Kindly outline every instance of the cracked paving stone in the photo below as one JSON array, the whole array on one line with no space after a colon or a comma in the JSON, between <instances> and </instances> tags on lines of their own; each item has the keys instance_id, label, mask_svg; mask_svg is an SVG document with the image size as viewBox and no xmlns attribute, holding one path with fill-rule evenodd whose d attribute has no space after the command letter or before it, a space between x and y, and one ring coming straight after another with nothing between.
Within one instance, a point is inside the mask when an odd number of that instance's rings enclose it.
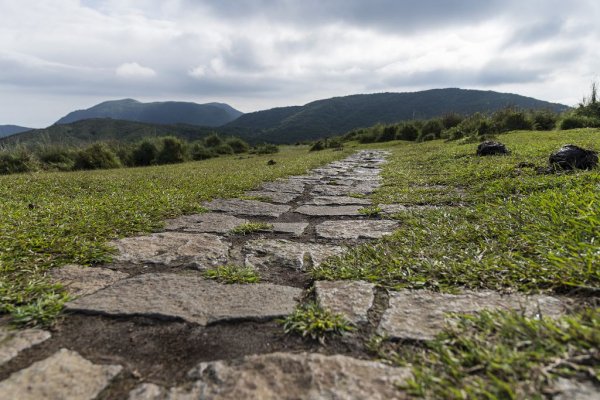
<instances>
[{"instance_id":1,"label":"cracked paving stone","mask_svg":"<svg viewBox=\"0 0 600 400\"><path fill-rule=\"evenodd\" d=\"M119 262L139 264L162 264L170 267L184 265L190 265L201 269L226 264L231 244L218 236L204 233L198 234L174 232L166 232L144 236L120 239L111 243L118 249L119 253L114 259Z\"/></svg>"},{"instance_id":2,"label":"cracked paving stone","mask_svg":"<svg viewBox=\"0 0 600 400\"><path fill-rule=\"evenodd\" d=\"M52 283L62 284L70 295L76 297L93 293L103 288L111 285L122 279L127 278L129 275L125 273L111 270L107 268L91 267L86 267L74 264L70 264L57 268L51 269L48 274Z\"/></svg>"},{"instance_id":3,"label":"cracked paving stone","mask_svg":"<svg viewBox=\"0 0 600 400\"><path fill-rule=\"evenodd\" d=\"M150 400L167 399L176 400L204 398L218 400L230 399L281 400L303 399L384 400L397 400L409 398L398 387L413 376L408 368L393 367L379 362L362 360L342 355L329 356L316 353L273 353L247 356L239 360L203 362L189 372L188 377L197 381L191 385L168 389L152 384L144 384L130 392L129 400Z\"/></svg>"},{"instance_id":4,"label":"cracked paving stone","mask_svg":"<svg viewBox=\"0 0 600 400\"><path fill-rule=\"evenodd\" d=\"M304 222L300 222L296 223L273 223L273 232L278 233L282 233L291 234L294 236L299 236L303 235L305 231L309 224Z\"/></svg>"},{"instance_id":5,"label":"cracked paving stone","mask_svg":"<svg viewBox=\"0 0 600 400\"><path fill-rule=\"evenodd\" d=\"M304 191L304 185L301 181L285 180L279 180L281 181L267 182L261 185L260 189L264 191L278 192L291 193L302 194Z\"/></svg>"},{"instance_id":6,"label":"cracked paving stone","mask_svg":"<svg viewBox=\"0 0 600 400\"><path fill-rule=\"evenodd\" d=\"M236 215L261 217L260 216L276 218L290 210L290 206L284 205L278 205L252 200L230 199L216 199L214 200L203 204L203 206L213 211L218 211Z\"/></svg>"},{"instance_id":7,"label":"cracked paving stone","mask_svg":"<svg viewBox=\"0 0 600 400\"><path fill-rule=\"evenodd\" d=\"M390 293L389 306L383 315L378 330L378 334L383 334L395 339L432 340L443 328L447 313L461 313L470 314L485 310L498 310L505 309L522 310L527 315L533 316L541 312L543 316L554 317L560 316L568 310L568 301L560 298L542 295L502 294L493 291L467 292L460 294L450 294L433 292L425 290L404 290Z\"/></svg>"},{"instance_id":8,"label":"cracked paving stone","mask_svg":"<svg viewBox=\"0 0 600 400\"><path fill-rule=\"evenodd\" d=\"M319 206L306 205L298 207L294 211L294 212L309 216L319 217L342 216L359 216L359 210L364 207L359 205L335 206Z\"/></svg>"},{"instance_id":9,"label":"cracked paving stone","mask_svg":"<svg viewBox=\"0 0 600 400\"><path fill-rule=\"evenodd\" d=\"M165 230L172 231L181 230L186 232L203 233L219 233L223 234L240 225L249 222L245 219L241 219L230 215L219 213L202 213L204 214L199 214L183 216L173 219L165 220Z\"/></svg>"},{"instance_id":10,"label":"cracked paving stone","mask_svg":"<svg viewBox=\"0 0 600 400\"><path fill-rule=\"evenodd\" d=\"M73 351L62 349L53 355L11 375L8 379L0 382L0 398L5 399L34 400L79 400L94 399L112 380L123 368L118 365L102 365L94 364Z\"/></svg>"},{"instance_id":11,"label":"cracked paving stone","mask_svg":"<svg viewBox=\"0 0 600 400\"><path fill-rule=\"evenodd\" d=\"M353 186L325 185L315 185L311 193L314 196L345 196L351 194L360 194L365 195L372 194L379 186L377 183L366 182Z\"/></svg>"},{"instance_id":12,"label":"cracked paving stone","mask_svg":"<svg viewBox=\"0 0 600 400\"><path fill-rule=\"evenodd\" d=\"M67 310L80 312L121 316L132 315L171 319L182 319L189 322L204 325L220 321L249 320L263 320L286 316L292 312L302 294L302 289L265 283L249 284L222 284L193 275L161 274L149 273L123 280L110 287L91 295L80 298L66 305Z\"/></svg>"},{"instance_id":13,"label":"cracked paving stone","mask_svg":"<svg viewBox=\"0 0 600 400\"><path fill-rule=\"evenodd\" d=\"M343 239L377 239L393 233L399 226L399 222L388 220L345 220L343 221L326 221L316 226L316 233L319 238L334 239L342 240Z\"/></svg>"},{"instance_id":14,"label":"cracked paving stone","mask_svg":"<svg viewBox=\"0 0 600 400\"><path fill-rule=\"evenodd\" d=\"M247 254L245 264L254 268L283 267L293 268L299 270L304 270L309 267L315 267L319 265L329 257L341 255L344 251L343 247L337 246L309 243L302 243L279 239L260 239L250 241L245 244L244 250Z\"/></svg>"},{"instance_id":15,"label":"cracked paving stone","mask_svg":"<svg viewBox=\"0 0 600 400\"><path fill-rule=\"evenodd\" d=\"M250 191L243 194L246 196L259 198L264 200L262 201L269 201L274 203L285 204L291 202L300 196L302 194L296 193L281 192L263 191Z\"/></svg>"},{"instance_id":16,"label":"cracked paving stone","mask_svg":"<svg viewBox=\"0 0 600 400\"><path fill-rule=\"evenodd\" d=\"M317 281L315 284L315 290L317 301L320 306L336 314L341 314L349 321L355 323L368 322L368 312L373 305L375 296L375 285L364 281Z\"/></svg>"},{"instance_id":17,"label":"cracked paving stone","mask_svg":"<svg viewBox=\"0 0 600 400\"><path fill-rule=\"evenodd\" d=\"M0 365L4 364L17 356L20 352L43 342L51 337L50 332L39 329L32 329L18 330L0 326Z\"/></svg>"},{"instance_id":18,"label":"cracked paving stone","mask_svg":"<svg viewBox=\"0 0 600 400\"><path fill-rule=\"evenodd\" d=\"M373 204L371 200L366 198L357 198L345 196L318 196L305 203L305 205L315 205L319 206L330 205L362 205L364 206Z\"/></svg>"}]
</instances>

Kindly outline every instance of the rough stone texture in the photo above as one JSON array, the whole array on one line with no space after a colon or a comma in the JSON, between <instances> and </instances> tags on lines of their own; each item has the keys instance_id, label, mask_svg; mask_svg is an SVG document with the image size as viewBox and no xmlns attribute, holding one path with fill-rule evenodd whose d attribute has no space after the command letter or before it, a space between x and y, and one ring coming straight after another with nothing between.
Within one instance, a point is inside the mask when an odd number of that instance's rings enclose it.
<instances>
[{"instance_id":1,"label":"rough stone texture","mask_svg":"<svg viewBox=\"0 0 600 400\"><path fill-rule=\"evenodd\" d=\"M143 383L130 391L128 398L130 400L168 400L169 396L168 391L164 388L155 384L149 383ZM173 396L170 397L173 398Z\"/></svg>"},{"instance_id":2,"label":"rough stone texture","mask_svg":"<svg viewBox=\"0 0 600 400\"><path fill-rule=\"evenodd\" d=\"M225 214L217 213L202 213L204 214L199 214L183 216L178 218L165 221L165 230L182 230L186 232L203 233L226 233L232 229L249 221Z\"/></svg>"},{"instance_id":3,"label":"rough stone texture","mask_svg":"<svg viewBox=\"0 0 600 400\"><path fill-rule=\"evenodd\" d=\"M128 277L129 275L125 273L111 270L106 268L86 267L78 265L70 264L49 271L50 278L53 283L58 283L62 284L71 296L77 297L93 293L103 288L111 285L120 280Z\"/></svg>"},{"instance_id":4,"label":"rough stone texture","mask_svg":"<svg viewBox=\"0 0 600 400\"><path fill-rule=\"evenodd\" d=\"M38 329L13 330L0 326L0 365L1 365L9 361L15 357L22 351L35 345L43 342L51 337L50 332Z\"/></svg>"},{"instance_id":5,"label":"rough stone texture","mask_svg":"<svg viewBox=\"0 0 600 400\"><path fill-rule=\"evenodd\" d=\"M307 205L315 205L319 206L334 205L363 205L363 206L372 204L371 200L366 198L356 198L345 196L318 196L305 203Z\"/></svg>"},{"instance_id":6,"label":"rough stone texture","mask_svg":"<svg viewBox=\"0 0 600 400\"><path fill-rule=\"evenodd\" d=\"M168 274L144 274L118 282L113 286L89 296L83 297L67 304L67 309L71 310L113 315L141 315L153 317L176 318L203 325L218 321L250 319L266 319L284 316L292 312L302 292L301 289L270 284L239 284L225 285L205 280L199 276Z\"/></svg>"},{"instance_id":7,"label":"rough stone texture","mask_svg":"<svg viewBox=\"0 0 600 400\"><path fill-rule=\"evenodd\" d=\"M315 284L316 297L318 302L322 307L335 313L343 315L349 321L355 323L367 322L367 314L373 305L375 285L364 281L317 281Z\"/></svg>"},{"instance_id":8,"label":"rough stone texture","mask_svg":"<svg viewBox=\"0 0 600 400\"><path fill-rule=\"evenodd\" d=\"M517 294L502 295L496 292L489 291L475 292L466 292L458 295L439 293L423 290L404 290L390 293L389 307L382 317L378 330L379 334L385 334L393 338L402 339L431 340L443 327L446 314L451 312L460 313L474 313L486 309L490 310L509 309L523 310L526 315L536 315L539 309L543 315L551 317L558 316L565 312L568 306L566 300L554 297L539 295L528 296Z\"/></svg>"},{"instance_id":9,"label":"rough stone texture","mask_svg":"<svg viewBox=\"0 0 600 400\"><path fill-rule=\"evenodd\" d=\"M96 365L82 357L76 352L65 349L61 349L49 358L37 362L25 369L14 373L7 379L0 383L0 398L5 399L34 400L77 400L94 399L109 383L121 371L122 367L117 365Z\"/></svg>"},{"instance_id":10,"label":"rough stone texture","mask_svg":"<svg viewBox=\"0 0 600 400\"><path fill-rule=\"evenodd\" d=\"M309 225L308 223L273 223L273 232L280 233L286 233L291 234L295 236L301 236Z\"/></svg>"},{"instance_id":11,"label":"rough stone texture","mask_svg":"<svg viewBox=\"0 0 600 400\"><path fill-rule=\"evenodd\" d=\"M287 400L297 399L384 400L409 398L396 387L411 377L409 369L393 367L378 362L361 360L341 355L328 356L315 353L290 354L286 353L273 353L248 356L236 361L218 361L203 363L189 373L189 378L200 379L184 393L179 388L169 399L202 398L218 400L226 399Z\"/></svg>"},{"instance_id":12,"label":"rough stone texture","mask_svg":"<svg viewBox=\"0 0 600 400\"><path fill-rule=\"evenodd\" d=\"M575 145L569 144L562 147L557 151L553 153L549 156L549 163L552 168L567 170L578 169L592 169L596 167L598 163L598 153L592 150L585 149Z\"/></svg>"},{"instance_id":13,"label":"rough stone texture","mask_svg":"<svg viewBox=\"0 0 600 400\"><path fill-rule=\"evenodd\" d=\"M352 193L360 193L353 188L355 187L349 186L325 185L317 185L313 187L311 194L316 197L319 196L346 196Z\"/></svg>"},{"instance_id":14,"label":"rough stone texture","mask_svg":"<svg viewBox=\"0 0 600 400\"><path fill-rule=\"evenodd\" d=\"M261 186L261 190L276 192L294 193L299 194L303 193L304 189L304 185L302 182L290 180L283 180L265 183Z\"/></svg>"},{"instance_id":15,"label":"rough stone texture","mask_svg":"<svg viewBox=\"0 0 600 400\"><path fill-rule=\"evenodd\" d=\"M245 193L246 196L269 199L268 201L275 203L286 204L293 201L301 195L298 193L277 192L267 191L250 191Z\"/></svg>"},{"instance_id":16,"label":"rough stone texture","mask_svg":"<svg viewBox=\"0 0 600 400\"><path fill-rule=\"evenodd\" d=\"M230 199L217 199L203 205L213 211L217 211L229 213L234 215L253 216L261 216L277 218L282 214L289 211L290 207L285 205L278 205L252 200Z\"/></svg>"},{"instance_id":17,"label":"rough stone texture","mask_svg":"<svg viewBox=\"0 0 600 400\"><path fill-rule=\"evenodd\" d=\"M343 247L309 243L301 243L279 239L260 239L247 242L243 249L247 252L246 261L246 265L257 268L276 267L288 267L303 270L311 266L318 266L326 259L343 253Z\"/></svg>"},{"instance_id":18,"label":"rough stone texture","mask_svg":"<svg viewBox=\"0 0 600 400\"><path fill-rule=\"evenodd\" d=\"M317 237L331 239L376 239L394 232L398 228L399 223L395 221L385 220L346 220L342 221L326 221L316 226Z\"/></svg>"},{"instance_id":19,"label":"rough stone texture","mask_svg":"<svg viewBox=\"0 0 600 400\"><path fill-rule=\"evenodd\" d=\"M115 257L115 261L139 264L163 264L168 266L191 265L200 268L222 265L227 263L230 244L218 236L210 234L197 234L174 232L158 233L147 236L136 237L121 239L112 243L117 247L119 254Z\"/></svg>"},{"instance_id":20,"label":"rough stone texture","mask_svg":"<svg viewBox=\"0 0 600 400\"><path fill-rule=\"evenodd\" d=\"M552 388L559 393L553 397L553 400L596 400L600 399L600 388L595 386L592 382L582 382L574 379L558 378Z\"/></svg>"},{"instance_id":21,"label":"rough stone texture","mask_svg":"<svg viewBox=\"0 0 600 400\"><path fill-rule=\"evenodd\" d=\"M509 152L505 145L499 142L491 141L484 141L478 145L476 153L477 156L504 155L509 153Z\"/></svg>"},{"instance_id":22,"label":"rough stone texture","mask_svg":"<svg viewBox=\"0 0 600 400\"><path fill-rule=\"evenodd\" d=\"M304 215L320 217L339 216L359 216L358 210L364 207L359 205L337 206L319 206L306 205L298 207L293 211Z\"/></svg>"}]
</instances>

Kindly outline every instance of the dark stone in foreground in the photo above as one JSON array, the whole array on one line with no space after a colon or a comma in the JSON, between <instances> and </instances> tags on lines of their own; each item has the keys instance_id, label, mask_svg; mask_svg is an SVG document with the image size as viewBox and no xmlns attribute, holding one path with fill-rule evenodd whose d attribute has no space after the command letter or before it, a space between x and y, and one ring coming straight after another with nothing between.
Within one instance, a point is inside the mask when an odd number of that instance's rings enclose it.
<instances>
[{"instance_id":1,"label":"dark stone in foreground","mask_svg":"<svg viewBox=\"0 0 600 400\"><path fill-rule=\"evenodd\" d=\"M582 169L587 170L596 167L598 163L598 156L596 151L584 149L575 145L569 144L562 147L557 151L551 154L549 158L549 163L552 168L562 170Z\"/></svg>"},{"instance_id":2,"label":"dark stone in foreground","mask_svg":"<svg viewBox=\"0 0 600 400\"><path fill-rule=\"evenodd\" d=\"M499 142L489 141L484 141L478 145L477 150L477 156L481 156L498 155L508 154L509 152L505 145Z\"/></svg>"}]
</instances>

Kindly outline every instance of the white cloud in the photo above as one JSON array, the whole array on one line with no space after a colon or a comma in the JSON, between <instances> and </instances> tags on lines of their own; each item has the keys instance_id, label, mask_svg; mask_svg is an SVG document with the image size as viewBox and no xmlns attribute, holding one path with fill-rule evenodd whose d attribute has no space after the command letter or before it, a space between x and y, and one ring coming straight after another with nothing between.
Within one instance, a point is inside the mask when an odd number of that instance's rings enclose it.
<instances>
[{"instance_id":1,"label":"white cloud","mask_svg":"<svg viewBox=\"0 0 600 400\"><path fill-rule=\"evenodd\" d=\"M136 62L131 62L122 64L117 68L115 72L118 77L132 79L142 79L151 78L156 76L156 72L152 69L148 67L144 67Z\"/></svg>"}]
</instances>

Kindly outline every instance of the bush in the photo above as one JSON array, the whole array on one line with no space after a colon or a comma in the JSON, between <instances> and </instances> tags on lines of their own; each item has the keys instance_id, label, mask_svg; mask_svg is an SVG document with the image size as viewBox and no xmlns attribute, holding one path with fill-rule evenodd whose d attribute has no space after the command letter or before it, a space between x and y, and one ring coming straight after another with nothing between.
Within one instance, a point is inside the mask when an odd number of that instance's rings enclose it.
<instances>
[{"instance_id":1,"label":"bush","mask_svg":"<svg viewBox=\"0 0 600 400\"><path fill-rule=\"evenodd\" d=\"M316 142L310 147L309 151L320 151L325 149L326 147L323 141L320 140Z\"/></svg>"},{"instance_id":2,"label":"bush","mask_svg":"<svg viewBox=\"0 0 600 400\"><path fill-rule=\"evenodd\" d=\"M104 143L95 143L85 149L78 151L75 157L74 165L74 169L81 170L106 169L121 167L121 162L113 151Z\"/></svg>"},{"instance_id":3,"label":"bush","mask_svg":"<svg viewBox=\"0 0 600 400\"><path fill-rule=\"evenodd\" d=\"M28 172L36 170L36 161L31 153L24 149L0 152L0 174L7 174Z\"/></svg>"},{"instance_id":4,"label":"bush","mask_svg":"<svg viewBox=\"0 0 600 400\"><path fill-rule=\"evenodd\" d=\"M155 162L159 152L157 146L152 142L148 140L144 140L133 150L131 158L132 158L132 164L136 166L146 166L150 165Z\"/></svg>"},{"instance_id":5,"label":"bush","mask_svg":"<svg viewBox=\"0 0 600 400\"><path fill-rule=\"evenodd\" d=\"M216 157L217 155L215 152L210 149L208 149L203 145L199 143L197 143L192 147L191 156L193 160L204 160Z\"/></svg>"},{"instance_id":6,"label":"bush","mask_svg":"<svg viewBox=\"0 0 600 400\"><path fill-rule=\"evenodd\" d=\"M234 154L234 150L230 145L226 143L223 143L217 146L216 146L211 149L212 150L217 154L222 155L227 155Z\"/></svg>"},{"instance_id":7,"label":"bush","mask_svg":"<svg viewBox=\"0 0 600 400\"><path fill-rule=\"evenodd\" d=\"M333 137L335 138L330 138L327 143L327 147L333 149L343 149L344 146L343 145L342 139L339 137Z\"/></svg>"},{"instance_id":8,"label":"bush","mask_svg":"<svg viewBox=\"0 0 600 400\"><path fill-rule=\"evenodd\" d=\"M533 113L532 117L533 119L533 130L544 131L553 130L556 126L558 118L557 114L551 111L545 110L541 110Z\"/></svg>"},{"instance_id":9,"label":"bush","mask_svg":"<svg viewBox=\"0 0 600 400\"><path fill-rule=\"evenodd\" d=\"M226 145L230 146L235 154L246 153L249 149L249 145L243 140L239 138L231 138L226 141Z\"/></svg>"},{"instance_id":10,"label":"bush","mask_svg":"<svg viewBox=\"0 0 600 400\"><path fill-rule=\"evenodd\" d=\"M424 125L422 126L421 131L421 136L423 137L431 135L435 138L439 138L441 133L443 129L443 125L439 119L431 119L427 121L426 121Z\"/></svg>"},{"instance_id":11,"label":"bush","mask_svg":"<svg viewBox=\"0 0 600 400\"><path fill-rule=\"evenodd\" d=\"M419 130L417 126L413 123L404 123L397 131L396 139L400 140L415 141L419 135Z\"/></svg>"},{"instance_id":12,"label":"bush","mask_svg":"<svg viewBox=\"0 0 600 400\"><path fill-rule=\"evenodd\" d=\"M457 126L461 123L464 118L464 117L457 113L447 113L441 117L441 122L444 129L450 129Z\"/></svg>"},{"instance_id":13,"label":"bush","mask_svg":"<svg viewBox=\"0 0 600 400\"><path fill-rule=\"evenodd\" d=\"M274 144L264 143L255 147L252 152L258 154L273 154L279 152L279 147Z\"/></svg>"},{"instance_id":14,"label":"bush","mask_svg":"<svg viewBox=\"0 0 600 400\"><path fill-rule=\"evenodd\" d=\"M559 126L561 130L566 130L582 128L591 127L596 127L600 126L600 120L594 118L573 114L564 117L561 121Z\"/></svg>"},{"instance_id":15,"label":"bush","mask_svg":"<svg viewBox=\"0 0 600 400\"><path fill-rule=\"evenodd\" d=\"M74 168L76 153L72 150L64 147L54 146L49 146L38 151L37 155L39 159L44 165L45 169L56 169L62 171L68 171Z\"/></svg>"},{"instance_id":16,"label":"bush","mask_svg":"<svg viewBox=\"0 0 600 400\"><path fill-rule=\"evenodd\" d=\"M397 132L397 126L393 125L389 125L382 128L381 132L377 137L376 141L379 142L386 142L390 141L395 140Z\"/></svg>"},{"instance_id":17,"label":"bush","mask_svg":"<svg viewBox=\"0 0 600 400\"><path fill-rule=\"evenodd\" d=\"M373 130L367 130L357 138L360 143L373 143L377 141L377 133Z\"/></svg>"},{"instance_id":18,"label":"bush","mask_svg":"<svg viewBox=\"0 0 600 400\"><path fill-rule=\"evenodd\" d=\"M205 146L210 148L219 146L223 144L224 142L222 138L218 135L218 134L214 133L205 138L204 141Z\"/></svg>"},{"instance_id":19,"label":"bush","mask_svg":"<svg viewBox=\"0 0 600 400\"><path fill-rule=\"evenodd\" d=\"M185 157L186 147L184 142L179 139L175 137L166 137L162 139L162 147L158 154L156 158L158 164L165 164L180 163L185 161Z\"/></svg>"},{"instance_id":20,"label":"bush","mask_svg":"<svg viewBox=\"0 0 600 400\"><path fill-rule=\"evenodd\" d=\"M531 130L533 126L533 122L524 111L513 108L506 108L495 113L493 117L493 121L496 127L500 132L504 132L518 130Z\"/></svg>"}]
</instances>

